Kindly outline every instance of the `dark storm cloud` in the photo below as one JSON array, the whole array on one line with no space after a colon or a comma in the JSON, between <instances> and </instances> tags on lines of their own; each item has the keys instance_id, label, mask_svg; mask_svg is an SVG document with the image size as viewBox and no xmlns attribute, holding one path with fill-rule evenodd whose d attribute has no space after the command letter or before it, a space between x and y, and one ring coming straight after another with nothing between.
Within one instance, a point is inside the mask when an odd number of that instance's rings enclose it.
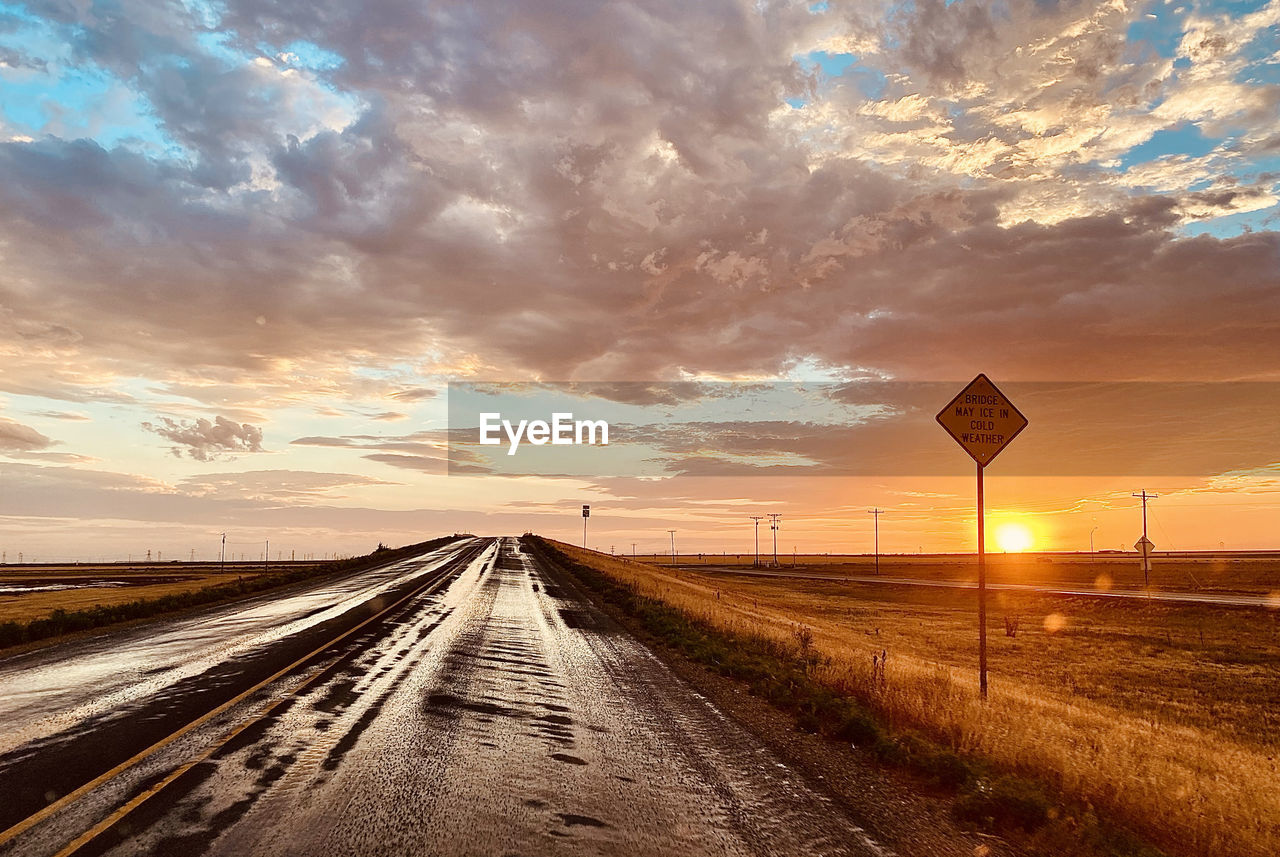
<instances>
[{"instance_id":1,"label":"dark storm cloud","mask_svg":"<svg viewBox=\"0 0 1280 857\"><path fill-rule=\"evenodd\" d=\"M202 418L191 421L177 420L162 416L158 423L143 422L143 428L158 435L174 444L171 448L172 453L179 458L184 453L196 460L206 462L237 454L263 452L261 428L247 423L241 424L217 415L213 421Z\"/></svg>"}]
</instances>

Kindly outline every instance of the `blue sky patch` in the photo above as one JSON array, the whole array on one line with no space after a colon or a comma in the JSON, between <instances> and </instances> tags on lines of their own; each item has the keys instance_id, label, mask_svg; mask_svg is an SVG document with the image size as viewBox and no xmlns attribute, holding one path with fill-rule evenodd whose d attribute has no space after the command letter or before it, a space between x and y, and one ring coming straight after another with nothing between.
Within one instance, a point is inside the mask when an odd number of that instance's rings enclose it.
<instances>
[{"instance_id":1,"label":"blue sky patch","mask_svg":"<svg viewBox=\"0 0 1280 857\"><path fill-rule=\"evenodd\" d=\"M1131 148L1121 157L1120 166L1123 171L1137 164L1146 163L1167 155L1183 155L1194 158L1209 154L1223 141L1205 138L1198 127L1189 123L1184 123L1176 127L1158 131L1145 142Z\"/></svg>"},{"instance_id":2,"label":"blue sky patch","mask_svg":"<svg viewBox=\"0 0 1280 857\"><path fill-rule=\"evenodd\" d=\"M797 61L807 70L811 72L817 71L825 79L830 79L841 76L848 68L857 62L857 56L850 54L834 54L824 51L815 51L796 57Z\"/></svg>"},{"instance_id":3,"label":"blue sky patch","mask_svg":"<svg viewBox=\"0 0 1280 857\"><path fill-rule=\"evenodd\" d=\"M1185 15L1175 14L1172 7L1157 3L1152 3L1147 10L1157 17L1148 17L1144 14L1130 24L1126 33L1126 40L1129 44L1144 43L1151 46L1161 57L1170 58L1175 55L1184 30Z\"/></svg>"},{"instance_id":4,"label":"blue sky patch","mask_svg":"<svg viewBox=\"0 0 1280 857\"><path fill-rule=\"evenodd\" d=\"M1275 230L1280 224L1280 206L1274 205L1265 209L1227 215L1207 220L1196 221L1185 225L1181 231L1189 237L1204 235L1220 238L1229 238L1237 236L1247 231L1258 231Z\"/></svg>"},{"instance_id":5,"label":"blue sky patch","mask_svg":"<svg viewBox=\"0 0 1280 857\"><path fill-rule=\"evenodd\" d=\"M287 64L291 66L317 72L331 71L340 67L345 63L344 58L311 42L305 41L294 41L283 48L281 53L288 55Z\"/></svg>"}]
</instances>

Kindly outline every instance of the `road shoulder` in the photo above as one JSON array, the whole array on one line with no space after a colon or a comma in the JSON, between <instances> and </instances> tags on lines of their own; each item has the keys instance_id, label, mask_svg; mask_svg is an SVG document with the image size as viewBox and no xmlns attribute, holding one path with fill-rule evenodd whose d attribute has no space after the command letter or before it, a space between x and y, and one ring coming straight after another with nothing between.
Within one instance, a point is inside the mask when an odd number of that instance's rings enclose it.
<instances>
[{"instance_id":1,"label":"road shoulder","mask_svg":"<svg viewBox=\"0 0 1280 857\"><path fill-rule=\"evenodd\" d=\"M721 676L670 648L615 605L603 599L597 591L578 580L572 571L556 563L556 571L573 581L575 590L652 652L671 672L800 774L811 788L828 796L857 824L900 857L1012 857L1023 853L1004 840L962 829L950 815L950 798L931 794L927 785L907 773L875 764L865 753L846 743L797 730L795 717L750 694L744 682Z\"/></svg>"}]
</instances>

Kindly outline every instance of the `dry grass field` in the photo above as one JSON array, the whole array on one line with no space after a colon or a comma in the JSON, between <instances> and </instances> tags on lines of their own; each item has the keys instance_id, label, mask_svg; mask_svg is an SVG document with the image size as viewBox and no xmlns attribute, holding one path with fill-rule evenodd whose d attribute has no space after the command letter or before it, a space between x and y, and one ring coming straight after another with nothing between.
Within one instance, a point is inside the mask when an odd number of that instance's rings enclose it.
<instances>
[{"instance_id":1,"label":"dry grass field","mask_svg":"<svg viewBox=\"0 0 1280 857\"><path fill-rule=\"evenodd\" d=\"M988 553L988 576L992 583L1025 584L1076 588L1102 586L1126 589L1141 589L1144 580L1136 554L1099 553L1094 557L1076 553ZM1155 556L1149 585L1156 591L1268 594L1280 591L1280 555L1234 556L1225 554ZM977 580L973 555L957 554L943 555L882 555L879 565L881 575L931 580ZM864 576L876 573L873 557L860 555L797 555L779 555L781 569L836 575ZM676 567L708 570L750 568L754 555L730 554L680 554ZM637 556L636 560L670 568L671 556L658 554ZM771 555L761 559L771 561Z\"/></svg>"},{"instance_id":2,"label":"dry grass field","mask_svg":"<svg viewBox=\"0 0 1280 857\"><path fill-rule=\"evenodd\" d=\"M91 608L98 605L112 605L192 591L242 578L247 580L263 573L261 563L238 568L228 564L226 571L221 573L217 564L154 563L150 564L116 565L13 566L0 567L0 622L12 621L25 622L46 617L58 609L70 612Z\"/></svg>"},{"instance_id":3,"label":"dry grass field","mask_svg":"<svg viewBox=\"0 0 1280 857\"><path fill-rule=\"evenodd\" d=\"M976 593L963 590L747 577L625 561L561 544L561 550L631 587L725 630L793 641L799 625L812 629L813 645L826 659L817 676L827 685L864 700L895 725L923 730L958 751L980 755L1009 771L1032 776L1136 830L1172 853L1188 855L1280 855L1280 611L1150 603L1019 593L992 594L989 601L990 698L984 703L977 694ZM1227 563L1220 584L1246 582L1250 591L1278 590L1273 564L1247 569ZM1096 570L1054 569L1033 561L992 568L996 580L1035 568L1041 581L1072 580ZM919 564L912 576L949 573L946 567ZM873 655L888 655L883 678L874 673ZM949 574L968 574L962 565L951 564Z\"/></svg>"}]
</instances>

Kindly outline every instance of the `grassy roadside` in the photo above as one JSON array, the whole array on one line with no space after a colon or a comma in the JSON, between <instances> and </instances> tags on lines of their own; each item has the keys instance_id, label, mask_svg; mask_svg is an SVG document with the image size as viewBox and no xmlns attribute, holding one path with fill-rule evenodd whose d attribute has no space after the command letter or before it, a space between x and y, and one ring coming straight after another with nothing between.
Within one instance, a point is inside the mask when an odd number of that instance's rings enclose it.
<instances>
[{"instance_id":1,"label":"grassy roadside","mask_svg":"<svg viewBox=\"0 0 1280 857\"><path fill-rule=\"evenodd\" d=\"M70 634L181 611L196 607L225 603L304 581L335 574L362 570L413 556L456 540L459 536L449 536L395 549L381 547L367 555L321 563L278 573L261 574L245 579L152 598L148 598L72 611L56 610L47 617L24 622L9 621L0 623L0 650Z\"/></svg>"},{"instance_id":2,"label":"grassy roadside","mask_svg":"<svg viewBox=\"0 0 1280 857\"><path fill-rule=\"evenodd\" d=\"M780 634L761 634L748 627L728 628L703 614L671 605L660 590L645 590L610 565L632 565L535 538L529 540L532 549L568 572L659 643L720 674L744 682L753 694L796 717L796 727L854 745L882 764L910 771L919 777L921 785L952 796L953 814L961 821L1012 840L1030 854L1153 857L1162 853L1102 819L1088 802L1076 800L1045 782L974 753L962 752L924 732L896 722L877 711L873 701L887 680L882 661L874 665L863 688L830 683L831 662L808 627L792 623Z\"/></svg>"}]
</instances>

